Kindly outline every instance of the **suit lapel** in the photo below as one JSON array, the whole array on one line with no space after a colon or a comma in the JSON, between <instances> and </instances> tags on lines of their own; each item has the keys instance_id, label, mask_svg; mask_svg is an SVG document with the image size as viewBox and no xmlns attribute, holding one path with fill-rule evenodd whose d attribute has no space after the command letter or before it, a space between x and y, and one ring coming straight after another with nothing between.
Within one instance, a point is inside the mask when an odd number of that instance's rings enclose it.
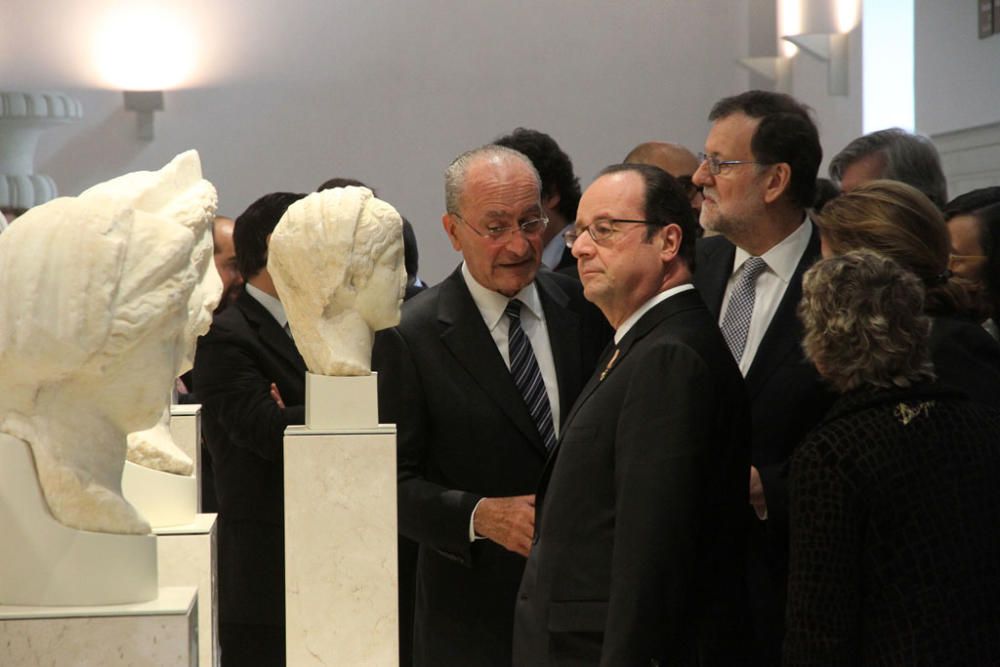
<instances>
[{"instance_id":1,"label":"suit lapel","mask_svg":"<svg viewBox=\"0 0 1000 667\"><path fill-rule=\"evenodd\" d=\"M547 451L521 395L501 356L463 279L459 268L442 283L439 303L438 318L442 328L441 341L472 379L498 406L543 456L547 455Z\"/></svg>"},{"instance_id":2,"label":"suit lapel","mask_svg":"<svg viewBox=\"0 0 1000 667\"><path fill-rule=\"evenodd\" d=\"M727 283L732 273L735 251L735 245L720 237L699 241L706 248L704 256L700 257L696 267L695 284L707 307L714 316L718 320Z\"/></svg>"},{"instance_id":3,"label":"suit lapel","mask_svg":"<svg viewBox=\"0 0 1000 667\"><path fill-rule=\"evenodd\" d=\"M617 346L612 344L606 349L596 367L595 372L584 387L565 422L568 428L572 419L590 397L622 364L636 344L663 321L677 313L703 304L697 290L689 290L672 296L658 304L642 316L623 338Z\"/></svg>"},{"instance_id":4,"label":"suit lapel","mask_svg":"<svg viewBox=\"0 0 1000 667\"><path fill-rule=\"evenodd\" d=\"M658 304L642 316L617 345L612 342L602 354L594 373L583 388L570 413L564 421L565 429L569 428L576 415L599 388L619 368L637 343L646 336L663 321L679 312L704 305L697 290L689 290L675 295ZM549 457L543 470L538 486L536 507L539 514L536 518L536 526L540 524L540 513L548 483L558 455L562 441L561 436ZM617 357L614 350L618 350Z\"/></svg>"},{"instance_id":5,"label":"suit lapel","mask_svg":"<svg viewBox=\"0 0 1000 667\"><path fill-rule=\"evenodd\" d=\"M288 362L291 366L304 375L307 369L304 361L291 339L270 313L258 302L254 298L244 291L236 303L258 335L263 345L269 348Z\"/></svg>"},{"instance_id":6,"label":"suit lapel","mask_svg":"<svg viewBox=\"0 0 1000 667\"><path fill-rule=\"evenodd\" d=\"M814 225L810 222L812 232L808 245L793 274L789 284L761 342L746 376L746 385L751 398L755 395L786 356L797 352L801 344L802 328L797 316L797 309L802 293L802 275L820 257L820 244L819 235Z\"/></svg>"},{"instance_id":7,"label":"suit lapel","mask_svg":"<svg viewBox=\"0 0 1000 667\"><path fill-rule=\"evenodd\" d=\"M555 366L559 396L560 414L560 429L566 422L573 401L572 397L578 396L580 387L583 382L581 364L581 352L582 346L579 315L568 309L569 298L560 288L540 273L536 279L536 286L539 292L545 316L549 340Z\"/></svg>"}]
</instances>

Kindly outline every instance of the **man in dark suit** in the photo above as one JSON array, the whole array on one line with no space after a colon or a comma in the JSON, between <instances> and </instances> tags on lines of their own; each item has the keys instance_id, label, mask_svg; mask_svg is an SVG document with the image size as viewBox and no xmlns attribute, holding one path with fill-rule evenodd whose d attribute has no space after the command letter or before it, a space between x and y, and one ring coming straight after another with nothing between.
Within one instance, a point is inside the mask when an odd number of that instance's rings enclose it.
<instances>
[{"instance_id":1,"label":"man in dark suit","mask_svg":"<svg viewBox=\"0 0 1000 667\"><path fill-rule=\"evenodd\" d=\"M283 489L283 437L286 426L304 423L304 383L306 366L287 330L287 320L266 266L268 238L288 206L305 195L275 192L257 200L236 220L234 234L239 271L246 277L245 288L231 306L216 316L209 332L199 340L194 366L195 382L203 404L202 423L204 438L213 461L216 493L219 507L219 625L223 664L238 667L245 665L285 665Z\"/></svg>"},{"instance_id":2,"label":"man in dark suit","mask_svg":"<svg viewBox=\"0 0 1000 667\"><path fill-rule=\"evenodd\" d=\"M592 369L609 333L599 314L583 299L578 281L549 272L538 272L545 221L538 174L524 154L498 146L488 146L460 155L446 171L447 212L443 217L444 230L465 261L451 276L405 303L399 327L377 334L372 367L379 372L380 420L398 424L398 493L400 533L419 543L414 643L415 666L510 667L514 599L534 529L534 487L562 421Z\"/></svg>"},{"instance_id":3,"label":"man in dark suit","mask_svg":"<svg viewBox=\"0 0 1000 667\"><path fill-rule=\"evenodd\" d=\"M759 665L779 665L784 623L784 605L787 575L787 474L790 455L806 433L819 421L834 398L801 351L802 329L795 312L801 295L801 275L820 255L819 233L805 215L814 197L817 170L822 156L818 133L808 108L786 94L751 91L719 101L708 115L713 124L706 140L704 159L694 175L694 183L705 188L700 220L703 228L721 235L699 241L695 283L718 322L745 379L752 409L752 464L750 468L750 530L747 577L754 631L754 654Z\"/></svg>"},{"instance_id":4,"label":"man in dark suit","mask_svg":"<svg viewBox=\"0 0 1000 667\"><path fill-rule=\"evenodd\" d=\"M542 203L545 214L549 221L543 234L542 265L552 270L576 277L576 261L563 239L562 234L566 228L574 223L581 194L579 180L575 174L571 160L550 135L536 130L520 127L498 139L493 143L519 151L528 157L539 174L542 185Z\"/></svg>"},{"instance_id":5,"label":"man in dark suit","mask_svg":"<svg viewBox=\"0 0 1000 667\"><path fill-rule=\"evenodd\" d=\"M513 665L543 666L738 665L742 654L738 636L746 621L742 583L747 483L749 414L742 380L715 323L691 283L696 224L686 195L677 181L658 168L646 165L615 165L604 170L582 196L576 227L570 234L587 298L597 305L615 329L615 347L607 352L571 411L557 447L547 465L537 493L535 540L517 598Z\"/></svg>"}]
</instances>

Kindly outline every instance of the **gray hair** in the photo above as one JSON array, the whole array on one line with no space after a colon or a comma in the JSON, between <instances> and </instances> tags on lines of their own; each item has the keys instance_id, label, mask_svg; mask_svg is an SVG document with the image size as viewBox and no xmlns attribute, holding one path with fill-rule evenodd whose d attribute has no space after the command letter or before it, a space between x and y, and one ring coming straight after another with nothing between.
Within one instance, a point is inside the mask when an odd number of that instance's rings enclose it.
<instances>
[{"instance_id":1,"label":"gray hair","mask_svg":"<svg viewBox=\"0 0 1000 667\"><path fill-rule=\"evenodd\" d=\"M927 344L932 322L923 312L924 289L920 280L891 259L870 250L857 250L816 263L803 277L803 294L799 307L799 314L805 329L803 345L807 358L814 363L821 374L838 392L845 392L866 385L883 388L908 386L921 380L934 377Z\"/></svg>"},{"instance_id":2,"label":"gray hair","mask_svg":"<svg viewBox=\"0 0 1000 667\"><path fill-rule=\"evenodd\" d=\"M839 183L844 172L849 166L866 157L878 153L885 159L885 167L879 178L899 181L908 184L924 193L940 210L947 201L947 184L942 168L938 152L931 140L925 136L910 133L898 127L878 131L864 135L853 140L830 161L829 170L830 178Z\"/></svg>"},{"instance_id":3,"label":"gray hair","mask_svg":"<svg viewBox=\"0 0 1000 667\"><path fill-rule=\"evenodd\" d=\"M465 188L466 175L470 166L480 160L495 160L499 162L514 160L523 163L533 175L541 191L541 179L536 168L528 157L519 151L506 147L493 144L488 144L463 153L453 160L445 172L445 187L446 211L451 214L459 214L460 201Z\"/></svg>"}]
</instances>

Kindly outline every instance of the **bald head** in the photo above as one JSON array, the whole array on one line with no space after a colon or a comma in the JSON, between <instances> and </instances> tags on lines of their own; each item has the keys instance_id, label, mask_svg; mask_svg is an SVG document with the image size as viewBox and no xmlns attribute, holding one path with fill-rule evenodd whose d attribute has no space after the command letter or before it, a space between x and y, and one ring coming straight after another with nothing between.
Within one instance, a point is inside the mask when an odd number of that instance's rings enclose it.
<instances>
[{"instance_id":1,"label":"bald head","mask_svg":"<svg viewBox=\"0 0 1000 667\"><path fill-rule=\"evenodd\" d=\"M675 177L684 176L690 176L697 170L699 163L695 155L686 148L678 144L663 142L646 142L635 147L622 162L630 164L645 164L658 167Z\"/></svg>"},{"instance_id":2,"label":"bald head","mask_svg":"<svg viewBox=\"0 0 1000 667\"><path fill-rule=\"evenodd\" d=\"M623 164L643 164L657 167L678 179L685 190L692 208L698 218L703 200L700 188L692 183L691 177L696 172L700 165L699 161L691 151L679 144L653 141L643 143L637 146L625 157Z\"/></svg>"}]
</instances>

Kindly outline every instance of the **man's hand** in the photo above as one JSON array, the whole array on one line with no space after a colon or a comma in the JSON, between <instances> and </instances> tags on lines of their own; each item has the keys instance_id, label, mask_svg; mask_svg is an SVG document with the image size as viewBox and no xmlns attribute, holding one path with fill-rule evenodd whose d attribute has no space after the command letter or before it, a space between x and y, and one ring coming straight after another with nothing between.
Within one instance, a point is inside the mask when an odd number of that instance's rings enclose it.
<instances>
[{"instance_id":1,"label":"man's hand","mask_svg":"<svg viewBox=\"0 0 1000 667\"><path fill-rule=\"evenodd\" d=\"M749 496L749 501L760 520L765 520L767 517L767 506L764 491L759 472L756 467L751 466L750 471Z\"/></svg>"},{"instance_id":2,"label":"man's hand","mask_svg":"<svg viewBox=\"0 0 1000 667\"><path fill-rule=\"evenodd\" d=\"M279 408L284 409L286 407L281 396L276 384L271 382L270 389L270 394L271 398L275 401Z\"/></svg>"},{"instance_id":3,"label":"man's hand","mask_svg":"<svg viewBox=\"0 0 1000 667\"><path fill-rule=\"evenodd\" d=\"M473 526L475 533L525 557L529 555L534 531L535 507L535 495L515 496L517 497L483 498L474 513Z\"/></svg>"}]
</instances>

